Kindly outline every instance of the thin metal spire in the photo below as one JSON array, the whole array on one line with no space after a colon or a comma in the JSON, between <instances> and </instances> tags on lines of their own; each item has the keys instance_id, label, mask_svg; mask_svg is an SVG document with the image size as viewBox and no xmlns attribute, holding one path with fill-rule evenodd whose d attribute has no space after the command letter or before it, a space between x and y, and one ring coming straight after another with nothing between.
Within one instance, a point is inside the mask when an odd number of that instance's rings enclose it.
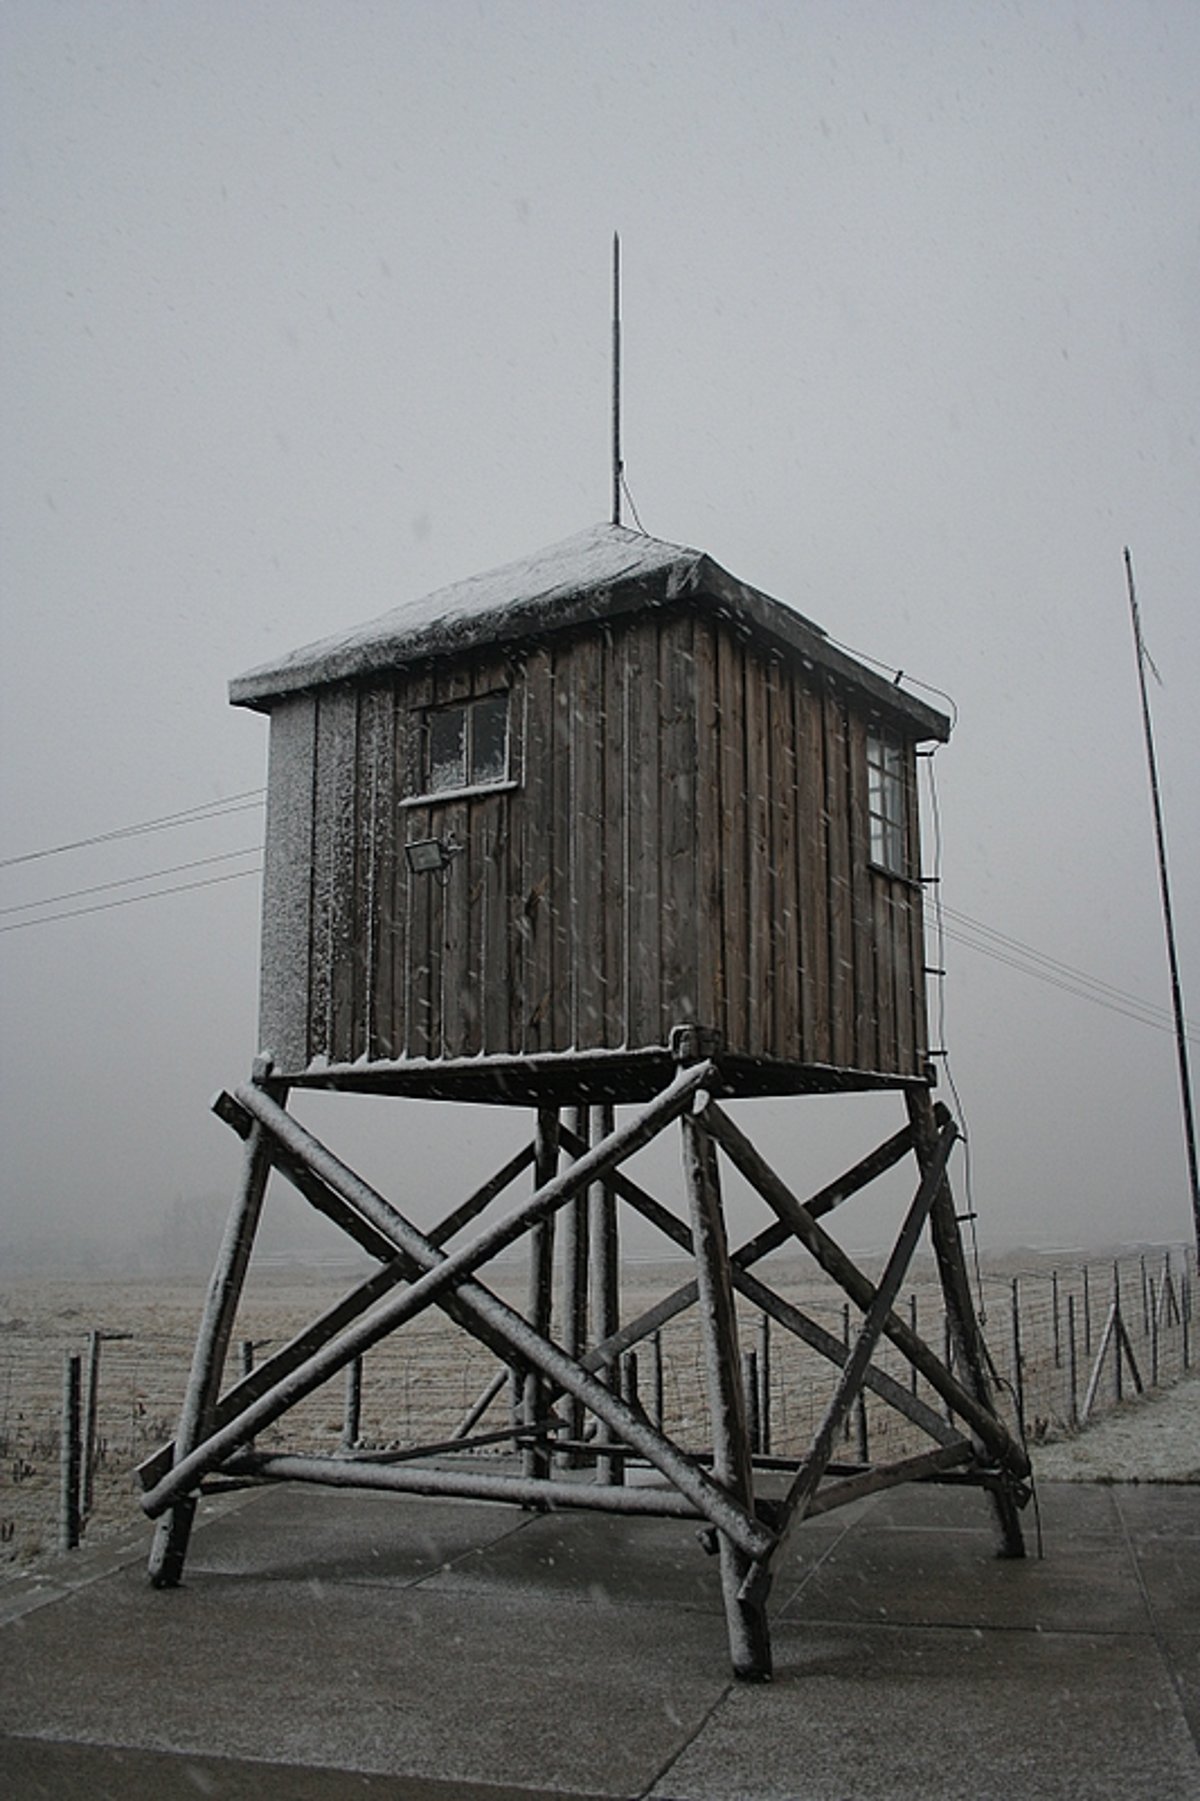
<instances>
[{"instance_id":1,"label":"thin metal spire","mask_svg":"<svg viewBox=\"0 0 1200 1801\"><path fill-rule=\"evenodd\" d=\"M1145 673L1146 652L1143 640L1135 589L1131 554L1127 546L1124 553L1130 611L1135 644L1146 752L1153 807L1162 908L1167 946L1175 1025L1180 1088L1194 1227L1198 1254L1200 1250L1200 1177L1186 1040L1185 1019L1176 945L1166 857L1165 832Z\"/></svg>"},{"instance_id":2,"label":"thin metal spire","mask_svg":"<svg viewBox=\"0 0 1200 1801\"><path fill-rule=\"evenodd\" d=\"M621 448L621 330L620 307L620 236L614 231L613 238L612 322L612 501L611 522L615 525L622 524L622 486L623 466Z\"/></svg>"}]
</instances>

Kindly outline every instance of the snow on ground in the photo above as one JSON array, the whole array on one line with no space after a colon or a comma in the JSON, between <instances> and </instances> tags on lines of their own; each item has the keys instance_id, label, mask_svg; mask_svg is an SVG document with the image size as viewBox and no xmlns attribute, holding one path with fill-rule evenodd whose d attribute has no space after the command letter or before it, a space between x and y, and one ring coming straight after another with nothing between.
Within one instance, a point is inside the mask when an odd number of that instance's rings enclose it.
<instances>
[{"instance_id":1,"label":"snow on ground","mask_svg":"<svg viewBox=\"0 0 1200 1801\"><path fill-rule=\"evenodd\" d=\"M1162 1392L1139 1397L1104 1415L1076 1435L1032 1447L1035 1475L1043 1480L1200 1482L1200 1374L1193 1373Z\"/></svg>"}]
</instances>

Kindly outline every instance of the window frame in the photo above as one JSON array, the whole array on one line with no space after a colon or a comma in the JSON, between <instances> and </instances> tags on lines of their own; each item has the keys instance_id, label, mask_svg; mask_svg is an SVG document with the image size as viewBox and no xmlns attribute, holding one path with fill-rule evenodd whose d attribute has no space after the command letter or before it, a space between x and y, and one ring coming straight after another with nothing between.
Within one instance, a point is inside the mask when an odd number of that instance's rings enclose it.
<instances>
[{"instance_id":1,"label":"window frame","mask_svg":"<svg viewBox=\"0 0 1200 1801\"><path fill-rule=\"evenodd\" d=\"M896 880L913 883L909 789L907 760L908 742L902 735L878 719L868 721L866 735L866 809L868 861L871 867Z\"/></svg>"},{"instance_id":2,"label":"window frame","mask_svg":"<svg viewBox=\"0 0 1200 1801\"><path fill-rule=\"evenodd\" d=\"M427 805L508 791L520 786L514 774L514 737L512 713L512 690L511 686L493 688L481 693L432 703L420 709L413 780L418 792L405 797L400 804L406 806ZM431 758L433 721L455 713L461 714L461 780L435 785ZM497 775L490 776L476 764L476 717L498 701L503 701L503 767Z\"/></svg>"}]
</instances>

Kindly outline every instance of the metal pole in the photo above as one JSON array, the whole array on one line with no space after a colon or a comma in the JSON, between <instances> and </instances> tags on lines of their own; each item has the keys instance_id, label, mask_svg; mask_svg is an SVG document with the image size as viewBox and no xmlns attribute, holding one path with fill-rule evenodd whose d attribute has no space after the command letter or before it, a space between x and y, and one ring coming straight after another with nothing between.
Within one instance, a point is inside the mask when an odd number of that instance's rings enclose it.
<instances>
[{"instance_id":1,"label":"metal pole","mask_svg":"<svg viewBox=\"0 0 1200 1801\"><path fill-rule=\"evenodd\" d=\"M1124 552L1131 619L1134 635L1146 754L1152 798L1162 910L1167 947L1175 1027L1178 1069L1194 1231L1197 1249L1200 1255L1200 1172L1187 1050L1183 1001L1176 946L1166 857L1165 834L1156 759L1144 666L1146 657L1135 590L1131 555L1127 546Z\"/></svg>"},{"instance_id":2,"label":"metal pole","mask_svg":"<svg viewBox=\"0 0 1200 1801\"><path fill-rule=\"evenodd\" d=\"M620 236L614 231L613 238L612 324L612 504L611 523L619 527L622 522L621 486L622 478L621 425L621 332L620 309Z\"/></svg>"}]
</instances>

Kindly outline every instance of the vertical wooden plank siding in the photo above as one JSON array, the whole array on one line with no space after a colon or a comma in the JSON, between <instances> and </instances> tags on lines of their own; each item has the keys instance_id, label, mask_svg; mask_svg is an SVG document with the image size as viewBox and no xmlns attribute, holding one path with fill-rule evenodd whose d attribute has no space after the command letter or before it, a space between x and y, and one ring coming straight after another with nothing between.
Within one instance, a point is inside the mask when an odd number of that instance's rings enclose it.
<instances>
[{"instance_id":1,"label":"vertical wooden plank siding","mask_svg":"<svg viewBox=\"0 0 1200 1801\"><path fill-rule=\"evenodd\" d=\"M430 877L411 874L405 861L401 876L406 894L406 951L404 991L405 1056L418 1059L435 1056L434 997L431 946L436 884ZM405 697L404 755L402 764L403 796L415 795L423 789L423 750L422 713L433 700L433 681L427 668L413 672ZM405 844L428 838L432 830L431 808L423 806L404 809L402 816L402 839Z\"/></svg>"},{"instance_id":2,"label":"vertical wooden plank siding","mask_svg":"<svg viewBox=\"0 0 1200 1801\"><path fill-rule=\"evenodd\" d=\"M660 694L657 620L651 616L635 619L627 629L627 771L629 868L627 883L629 1039L635 1045L663 1043L661 935L662 929L660 762Z\"/></svg>"},{"instance_id":3,"label":"vertical wooden plank siding","mask_svg":"<svg viewBox=\"0 0 1200 1801\"><path fill-rule=\"evenodd\" d=\"M914 747L909 745L906 749L904 762L908 843L908 871L914 883L906 892L903 923L907 938L907 959L911 1013L912 1062L904 1073L917 1074L923 1072L928 1050L926 999L924 916L924 891L920 879L922 865L917 765Z\"/></svg>"},{"instance_id":4,"label":"vertical wooden plank siding","mask_svg":"<svg viewBox=\"0 0 1200 1801\"><path fill-rule=\"evenodd\" d=\"M832 1058L830 1024L828 862L823 701L819 689L807 681L796 682L795 706L798 776L801 953L802 975L802 1061L828 1065Z\"/></svg>"},{"instance_id":5,"label":"vertical wooden plank siding","mask_svg":"<svg viewBox=\"0 0 1200 1801\"><path fill-rule=\"evenodd\" d=\"M263 1042L294 1072L320 1057L336 1063L663 1047L675 1024L712 1026L731 1055L905 1077L922 1074L927 1048L915 757L907 745L905 771L911 875L900 876L870 865L865 705L802 662L769 654L721 619L673 609L647 612L516 651L475 654L280 703L273 717L263 945ZM510 787L408 804L423 789L422 724L426 707L504 690L510 691ZM463 844L444 881L408 872L403 845L433 835Z\"/></svg>"},{"instance_id":6,"label":"vertical wooden plank siding","mask_svg":"<svg viewBox=\"0 0 1200 1801\"><path fill-rule=\"evenodd\" d=\"M602 637L602 695L600 721L601 738L602 876L604 894L602 962L604 1003L603 1042L614 1049L628 1042L626 959L629 878L626 794L627 776L626 735L626 664L621 633L606 625Z\"/></svg>"},{"instance_id":7,"label":"vertical wooden plank siding","mask_svg":"<svg viewBox=\"0 0 1200 1801\"><path fill-rule=\"evenodd\" d=\"M309 1054L336 1061L341 1043L349 1044L352 1034L352 881L346 878L353 868L355 812L354 776L358 694L347 686L323 690L318 697L314 786L313 885L310 993Z\"/></svg>"},{"instance_id":8,"label":"vertical wooden plank siding","mask_svg":"<svg viewBox=\"0 0 1200 1801\"><path fill-rule=\"evenodd\" d=\"M402 933L398 931L398 879L397 856L399 817L396 807L395 762L396 704L395 684L389 681L380 683L374 692L374 749L376 761L373 806L374 822L372 853L373 960L364 975L369 993L368 1056L387 1060L399 1054L399 1042L395 1034L394 974L397 951L402 955Z\"/></svg>"},{"instance_id":9,"label":"vertical wooden plank siding","mask_svg":"<svg viewBox=\"0 0 1200 1801\"><path fill-rule=\"evenodd\" d=\"M852 1067L853 981L853 939L851 905L851 853L847 783L847 745L848 729L845 703L829 685L823 696L829 943L829 1004L831 1060L836 1067Z\"/></svg>"},{"instance_id":10,"label":"vertical wooden plank siding","mask_svg":"<svg viewBox=\"0 0 1200 1801\"><path fill-rule=\"evenodd\" d=\"M567 1050L572 1042L574 1018L574 983L576 960L572 954L575 920L575 889L573 881L573 717L577 701L576 686L578 656L572 643L553 640L554 684L549 796L552 820L553 855L551 869L550 902L551 949L549 1031L548 1049Z\"/></svg>"},{"instance_id":11,"label":"vertical wooden plank siding","mask_svg":"<svg viewBox=\"0 0 1200 1801\"><path fill-rule=\"evenodd\" d=\"M800 882L798 765L794 697L794 672L788 665L773 663L769 688L768 740L771 749L770 786L775 873L774 1023L773 1036L777 1056L799 1062L803 1053L801 1002Z\"/></svg>"},{"instance_id":12,"label":"vertical wooden plank siding","mask_svg":"<svg viewBox=\"0 0 1200 1801\"><path fill-rule=\"evenodd\" d=\"M767 737L769 726L768 696L769 660L754 648L744 648L744 684L746 779L742 804L747 820L748 942L746 948L748 996L748 1046L754 1056L770 1056L773 1046L773 1013L772 1000L775 896L772 869L770 786L771 772Z\"/></svg>"},{"instance_id":13,"label":"vertical wooden plank siding","mask_svg":"<svg viewBox=\"0 0 1200 1801\"><path fill-rule=\"evenodd\" d=\"M661 914L662 920L660 1042L667 1042L673 1026L698 1022L697 957L697 808L696 666L693 642L694 624L690 613L664 618L659 635L659 668L661 735L660 807L661 811Z\"/></svg>"},{"instance_id":14,"label":"vertical wooden plank siding","mask_svg":"<svg viewBox=\"0 0 1200 1801\"><path fill-rule=\"evenodd\" d=\"M722 949L725 968L725 1015L718 1023L724 1042L731 1047L749 1043L749 1005L747 953L749 938L747 860L748 826L743 657L740 644L730 631L722 629L718 637L717 677L720 777L717 811L722 867L721 900Z\"/></svg>"},{"instance_id":15,"label":"vertical wooden plank siding","mask_svg":"<svg viewBox=\"0 0 1200 1801\"><path fill-rule=\"evenodd\" d=\"M867 798L866 720L857 707L849 712L849 820L852 876L851 893L854 944L852 1058L858 1069L873 1069L879 1066L877 1060L887 1054L888 1035L884 1030L877 1000L882 972L872 950L874 936L872 882L869 864L870 843Z\"/></svg>"},{"instance_id":16,"label":"vertical wooden plank siding","mask_svg":"<svg viewBox=\"0 0 1200 1801\"><path fill-rule=\"evenodd\" d=\"M280 1068L302 1068L310 1057L308 1040L314 808L313 802L316 743L316 703L311 695L303 694L277 705L271 717L266 835L264 860L259 1048L271 1053Z\"/></svg>"},{"instance_id":17,"label":"vertical wooden plank siding","mask_svg":"<svg viewBox=\"0 0 1200 1801\"><path fill-rule=\"evenodd\" d=\"M531 652L526 665L527 684L525 773L521 804L522 828L521 904L524 916L524 981L521 1002L521 1038L514 1048L529 1055L554 1048L551 1034L553 958L552 884L555 853L552 774L554 673L550 651L541 647Z\"/></svg>"},{"instance_id":18,"label":"vertical wooden plank siding","mask_svg":"<svg viewBox=\"0 0 1200 1801\"><path fill-rule=\"evenodd\" d=\"M720 804L720 726L719 722L717 628L707 620L696 619L693 636L693 662L695 678L696 751L695 800L697 877L695 933L697 1022L713 1030L722 1029L726 1014L725 970L721 912L722 843Z\"/></svg>"},{"instance_id":19,"label":"vertical wooden plank siding","mask_svg":"<svg viewBox=\"0 0 1200 1801\"><path fill-rule=\"evenodd\" d=\"M466 1032L466 995L468 960L468 915L470 880L470 848L453 857L442 878L420 877L433 890L434 929L431 933L431 989L434 1005L432 1055L454 1058L463 1055ZM469 845L468 810L466 801L452 798L436 804L434 834L450 845ZM471 695L471 670L461 664L440 666L435 673L435 705L466 701Z\"/></svg>"},{"instance_id":20,"label":"vertical wooden plank siding","mask_svg":"<svg viewBox=\"0 0 1200 1801\"><path fill-rule=\"evenodd\" d=\"M605 968L605 911L607 899L604 863L603 814L603 644L597 635L591 634L576 641L573 647L572 709L570 718L572 791L569 797L572 1013L569 1042L574 1048L589 1049L604 1045L606 997Z\"/></svg>"}]
</instances>

